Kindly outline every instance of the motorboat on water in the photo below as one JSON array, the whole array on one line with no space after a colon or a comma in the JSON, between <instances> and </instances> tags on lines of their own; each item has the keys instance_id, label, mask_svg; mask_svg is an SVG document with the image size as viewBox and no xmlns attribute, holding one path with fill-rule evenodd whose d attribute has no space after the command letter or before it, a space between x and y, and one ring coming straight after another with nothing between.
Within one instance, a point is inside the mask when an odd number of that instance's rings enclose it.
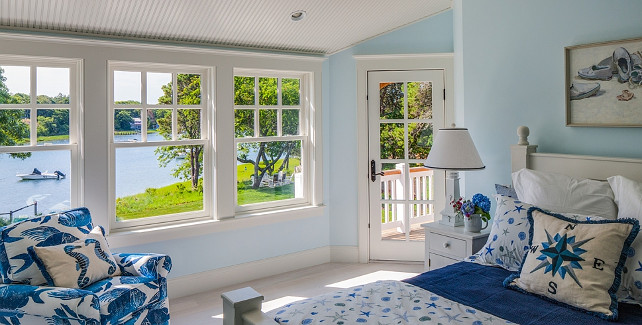
<instances>
[{"instance_id":1,"label":"motorboat on water","mask_svg":"<svg viewBox=\"0 0 642 325\"><path fill-rule=\"evenodd\" d=\"M16 176L21 178L23 180L32 180L51 179L55 179L59 180L65 178L66 176L65 174L59 171L55 171L52 173L46 172L48 171L42 172L41 172L36 168L34 168L34 169L31 173L27 174L17 174Z\"/></svg>"}]
</instances>

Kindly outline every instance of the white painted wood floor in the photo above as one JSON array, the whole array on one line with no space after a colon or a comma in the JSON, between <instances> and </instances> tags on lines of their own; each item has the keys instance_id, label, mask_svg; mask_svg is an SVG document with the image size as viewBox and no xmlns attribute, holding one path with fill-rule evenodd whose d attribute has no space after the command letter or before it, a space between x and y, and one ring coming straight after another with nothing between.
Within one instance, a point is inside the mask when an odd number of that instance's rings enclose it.
<instances>
[{"instance_id":1,"label":"white painted wood floor","mask_svg":"<svg viewBox=\"0 0 642 325\"><path fill-rule=\"evenodd\" d=\"M365 264L329 263L269 277L217 290L169 300L170 306L171 324L178 325L223 324L223 314L221 293L250 285L265 297L262 311L268 311L291 302L334 291L341 288L345 288L381 280L400 280L411 277L423 272L423 265L419 264L391 263L381 263L380 262Z\"/></svg>"}]
</instances>

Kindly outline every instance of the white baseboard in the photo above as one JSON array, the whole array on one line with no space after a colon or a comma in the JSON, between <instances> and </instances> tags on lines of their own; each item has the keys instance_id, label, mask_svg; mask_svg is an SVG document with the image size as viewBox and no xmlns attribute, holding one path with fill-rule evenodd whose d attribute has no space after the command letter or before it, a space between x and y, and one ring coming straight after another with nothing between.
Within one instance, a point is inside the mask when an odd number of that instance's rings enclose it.
<instances>
[{"instance_id":1,"label":"white baseboard","mask_svg":"<svg viewBox=\"0 0 642 325\"><path fill-rule=\"evenodd\" d=\"M330 246L327 246L318 248L261 260L241 264L168 279L168 294L171 299L196 294L266 277L326 263L331 262L331 250Z\"/></svg>"},{"instance_id":2,"label":"white baseboard","mask_svg":"<svg viewBox=\"0 0 642 325\"><path fill-rule=\"evenodd\" d=\"M357 246L330 246L330 250L331 262L340 263L359 263L359 251Z\"/></svg>"}]
</instances>

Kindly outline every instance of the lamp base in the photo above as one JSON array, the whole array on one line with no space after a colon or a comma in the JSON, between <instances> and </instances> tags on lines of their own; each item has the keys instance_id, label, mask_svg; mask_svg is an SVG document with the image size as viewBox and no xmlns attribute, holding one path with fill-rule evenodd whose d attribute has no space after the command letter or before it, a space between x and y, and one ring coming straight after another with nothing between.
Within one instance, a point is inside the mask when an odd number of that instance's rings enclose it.
<instances>
[{"instance_id":1,"label":"lamp base","mask_svg":"<svg viewBox=\"0 0 642 325\"><path fill-rule=\"evenodd\" d=\"M443 212L439 213L443 216L439 222L440 224L449 226L454 227L459 227L464 225L464 223L463 216L452 212L441 211Z\"/></svg>"}]
</instances>

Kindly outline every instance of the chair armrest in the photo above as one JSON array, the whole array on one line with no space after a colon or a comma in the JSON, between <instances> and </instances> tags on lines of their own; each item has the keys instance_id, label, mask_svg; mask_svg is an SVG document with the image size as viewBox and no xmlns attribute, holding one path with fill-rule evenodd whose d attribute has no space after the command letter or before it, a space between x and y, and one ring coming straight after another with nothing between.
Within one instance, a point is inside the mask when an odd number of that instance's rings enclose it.
<instances>
[{"instance_id":1,"label":"chair armrest","mask_svg":"<svg viewBox=\"0 0 642 325\"><path fill-rule=\"evenodd\" d=\"M53 317L59 319L74 319L83 320L88 324L100 324L99 300L97 296L90 291L79 289L25 285L17 284L0 284L0 310L18 311L30 315L42 317Z\"/></svg>"},{"instance_id":2,"label":"chair armrest","mask_svg":"<svg viewBox=\"0 0 642 325\"><path fill-rule=\"evenodd\" d=\"M113 255L117 263L120 267L123 275L136 276L140 276L157 279L168 277L167 276L171 269L172 264L171 259L168 255L160 254L141 254L119 253Z\"/></svg>"}]
</instances>

